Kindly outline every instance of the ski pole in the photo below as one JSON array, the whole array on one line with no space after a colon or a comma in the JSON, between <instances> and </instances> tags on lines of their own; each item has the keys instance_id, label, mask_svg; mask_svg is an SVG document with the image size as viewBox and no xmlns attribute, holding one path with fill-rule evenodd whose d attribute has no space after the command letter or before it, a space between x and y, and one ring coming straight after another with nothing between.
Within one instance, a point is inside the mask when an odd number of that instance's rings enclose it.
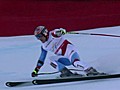
<instances>
[{"instance_id":1,"label":"ski pole","mask_svg":"<svg viewBox=\"0 0 120 90\"><path fill-rule=\"evenodd\" d=\"M102 36L115 37L120 37L119 35L106 34L96 33L82 33L75 31L70 31L72 32L67 32L67 34L75 34L88 35L93 35Z\"/></svg>"},{"instance_id":2,"label":"ski pole","mask_svg":"<svg viewBox=\"0 0 120 90\"><path fill-rule=\"evenodd\" d=\"M57 71L55 72L51 72L39 73L36 75L46 75L59 73L61 71ZM75 71L84 71L82 70L74 69L70 69L68 70Z\"/></svg>"}]
</instances>

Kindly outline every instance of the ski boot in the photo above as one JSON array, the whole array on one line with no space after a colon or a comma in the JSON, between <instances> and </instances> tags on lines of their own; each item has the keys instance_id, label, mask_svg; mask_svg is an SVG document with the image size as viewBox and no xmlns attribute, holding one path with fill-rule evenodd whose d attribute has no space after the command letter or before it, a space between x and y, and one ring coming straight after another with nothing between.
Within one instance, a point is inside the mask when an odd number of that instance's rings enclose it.
<instances>
[{"instance_id":1,"label":"ski boot","mask_svg":"<svg viewBox=\"0 0 120 90\"><path fill-rule=\"evenodd\" d=\"M73 73L65 67L66 68L64 68L60 71L61 73L60 77L62 78L67 77L78 77L76 76L80 77L84 76L81 74Z\"/></svg>"},{"instance_id":2,"label":"ski boot","mask_svg":"<svg viewBox=\"0 0 120 90\"><path fill-rule=\"evenodd\" d=\"M106 73L102 73L97 71L97 70L92 67L89 68L85 70L87 76L91 76L102 75L108 75Z\"/></svg>"},{"instance_id":3,"label":"ski boot","mask_svg":"<svg viewBox=\"0 0 120 90\"><path fill-rule=\"evenodd\" d=\"M67 77L75 75L69 70L65 67L66 68L64 68L60 71L61 73L60 77Z\"/></svg>"}]
</instances>

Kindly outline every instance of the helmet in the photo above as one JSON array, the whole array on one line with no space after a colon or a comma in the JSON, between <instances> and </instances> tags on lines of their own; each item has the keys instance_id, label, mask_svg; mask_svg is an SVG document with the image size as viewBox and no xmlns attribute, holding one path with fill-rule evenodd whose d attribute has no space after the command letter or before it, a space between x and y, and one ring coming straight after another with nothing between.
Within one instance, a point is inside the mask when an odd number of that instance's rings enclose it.
<instances>
[{"instance_id":1,"label":"helmet","mask_svg":"<svg viewBox=\"0 0 120 90\"><path fill-rule=\"evenodd\" d=\"M45 38L48 34L48 31L45 26L39 26L35 29L34 34L38 40L39 39L41 38L39 37L45 36Z\"/></svg>"}]
</instances>

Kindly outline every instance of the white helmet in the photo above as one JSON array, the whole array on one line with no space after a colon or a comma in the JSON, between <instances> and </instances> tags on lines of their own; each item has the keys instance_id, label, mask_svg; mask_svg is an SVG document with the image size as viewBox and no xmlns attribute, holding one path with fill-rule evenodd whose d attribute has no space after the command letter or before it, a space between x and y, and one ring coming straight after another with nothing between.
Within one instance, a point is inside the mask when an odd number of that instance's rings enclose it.
<instances>
[{"instance_id":1,"label":"white helmet","mask_svg":"<svg viewBox=\"0 0 120 90\"><path fill-rule=\"evenodd\" d=\"M34 34L38 40L41 36L43 36L47 37L48 33L48 31L45 26L39 26L35 29Z\"/></svg>"}]
</instances>

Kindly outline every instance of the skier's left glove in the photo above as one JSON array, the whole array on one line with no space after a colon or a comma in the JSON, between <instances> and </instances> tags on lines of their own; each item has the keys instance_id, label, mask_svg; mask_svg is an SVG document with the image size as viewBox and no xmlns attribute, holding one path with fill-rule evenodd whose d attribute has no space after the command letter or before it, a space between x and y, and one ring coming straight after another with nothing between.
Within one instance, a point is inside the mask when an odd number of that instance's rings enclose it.
<instances>
[{"instance_id":1,"label":"skier's left glove","mask_svg":"<svg viewBox=\"0 0 120 90\"><path fill-rule=\"evenodd\" d=\"M31 74L32 77L37 77L38 75L38 71L40 70L36 67Z\"/></svg>"},{"instance_id":2,"label":"skier's left glove","mask_svg":"<svg viewBox=\"0 0 120 90\"><path fill-rule=\"evenodd\" d=\"M56 30L55 33L57 36L61 36L66 34L66 30L62 28L58 29L54 29Z\"/></svg>"},{"instance_id":3,"label":"skier's left glove","mask_svg":"<svg viewBox=\"0 0 120 90\"><path fill-rule=\"evenodd\" d=\"M66 33L66 29L61 28L59 29L62 35L65 35Z\"/></svg>"}]
</instances>

